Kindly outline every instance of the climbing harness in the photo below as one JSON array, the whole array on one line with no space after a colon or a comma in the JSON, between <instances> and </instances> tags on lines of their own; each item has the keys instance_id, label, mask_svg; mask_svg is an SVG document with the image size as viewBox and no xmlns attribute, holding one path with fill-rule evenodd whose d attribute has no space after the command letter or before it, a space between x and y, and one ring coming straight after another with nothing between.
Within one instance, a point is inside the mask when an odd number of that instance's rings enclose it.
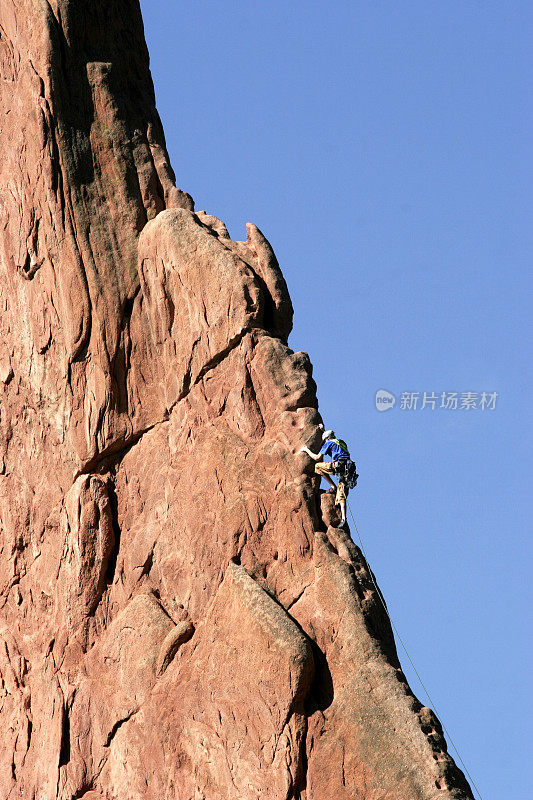
<instances>
[{"instance_id":1,"label":"climbing harness","mask_svg":"<svg viewBox=\"0 0 533 800\"><path fill-rule=\"evenodd\" d=\"M336 462L335 474L339 476L339 480L345 483L346 486L350 489L354 489L357 484L357 480L359 476L357 472L355 463L350 459L343 459Z\"/></svg>"},{"instance_id":2,"label":"climbing harness","mask_svg":"<svg viewBox=\"0 0 533 800\"><path fill-rule=\"evenodd\" d=\"M382 594L376 582L368 561L360 533L350 506L347 501L348 509L350 513L359 542L362 554L366 562L371 579L381 603L395 633L397 638L401 645L417 677L420 684L428 699L430 704L439 720L441 719L434 702L422 680L422 679L411 658L394 622L391 617ZM482 795L469 772L448 730L441 720L441 724L466 774L481 800L483 800Z\"/></svg>"}]
</instances>

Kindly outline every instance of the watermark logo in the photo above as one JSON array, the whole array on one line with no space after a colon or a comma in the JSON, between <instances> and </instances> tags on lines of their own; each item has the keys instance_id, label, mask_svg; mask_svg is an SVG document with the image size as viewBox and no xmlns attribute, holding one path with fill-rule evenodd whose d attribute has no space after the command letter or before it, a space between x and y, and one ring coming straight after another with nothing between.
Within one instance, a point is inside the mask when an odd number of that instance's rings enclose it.
<instances>
[{"instance_id":1,"label":"watermark logo","mask_svg":"<svg viewBox=\"0 0 533 800\"><path fill-rule=\"evenodd\" d=\"M396 400L395 396L391 393L383 389L376 391L375 400L376 409L381 412L389 410L393 408L395 404Z\"/></svg>"},{"instance_id":2,"label":"watermark logo","mask_svg":"<svg viewBox=\"0 0 533 800\"><path fill-rule=\"evenodd\" d=\"M411 411L419 411L426 410L433 411L438 410L483 411L495 411L499 396L499 392L449 391L432 392L408 391L401 391L398 406L400 410ZM394 407L396 400L395 395L383 389L376 391L375 400L375 406L378 411L386 411Z\"/></svg>"}]
</instances>

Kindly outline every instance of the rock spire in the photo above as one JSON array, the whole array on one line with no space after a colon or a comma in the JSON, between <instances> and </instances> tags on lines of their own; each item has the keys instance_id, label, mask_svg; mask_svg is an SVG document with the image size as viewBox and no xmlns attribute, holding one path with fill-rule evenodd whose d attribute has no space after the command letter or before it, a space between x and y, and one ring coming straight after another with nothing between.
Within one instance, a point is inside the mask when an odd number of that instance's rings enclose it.
<instances>
[{"instance_id":1,"label":"rock spire","mask_svg":"<svg viewBox=\"0 0 533 800\"><path fill-rule=\"evenodd\" d=\"M339 524L329 496L320 499L308 459L294 456L301 444L318 445L320 419L309 357L288 347L293 306L271 245L255 225L248 224L246 241L234 242L220 219L195 210L190 195L176 187L156 109L138 0L2 0L0 7L0 609L0 796L12 800L258 800L354 800L465 800L473 796L447 751L438 719L413 696L401 670L388 620L375 593L368 564Z\"/></svg>"}]
</instances>

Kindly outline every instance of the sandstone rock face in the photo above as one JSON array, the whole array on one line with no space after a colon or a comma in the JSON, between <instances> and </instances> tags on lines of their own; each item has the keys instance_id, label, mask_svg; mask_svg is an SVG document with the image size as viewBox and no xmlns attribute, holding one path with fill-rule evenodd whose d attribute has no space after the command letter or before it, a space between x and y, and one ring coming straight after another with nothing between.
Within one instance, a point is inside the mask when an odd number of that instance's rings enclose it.
<instances>
[{"instance_id":1,"label":"sandstone rock face","mask_svg":"<svg viewBox=\"0 0 533 800\"><path fill-rule=\"evenodd\" d=\"M138 0L2 0L0 7L0 603L0 797L39 800L255 800L260 797L307 800L430 800L473 797L462 775L448 755L438 720L414 698L400 669L390 628L363 556L339 524L330 496L321 497L307 457L294 455L302 444L317 445L321 420L308 356L289 350L292 303L271 246L255 225L247 225L247 242L233 242L220 219L195 210L189 194L176 188L155 106Z\"/></svg>"}]
</instances>

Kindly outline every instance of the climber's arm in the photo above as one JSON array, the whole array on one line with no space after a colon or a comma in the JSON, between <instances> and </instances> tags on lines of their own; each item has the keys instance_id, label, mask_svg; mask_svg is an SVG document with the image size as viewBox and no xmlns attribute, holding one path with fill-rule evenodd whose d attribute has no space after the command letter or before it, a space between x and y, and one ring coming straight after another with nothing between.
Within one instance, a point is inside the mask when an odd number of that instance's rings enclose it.
<instances>
[{"instance_id":1,"label":"climber's arm","mask_svg":"<svg viewBox=\"0 0 533 800\"><path fill-rule=\"evenodd\" d=\"M308 456L316 462L320 460L322 458L322 454L320 453L314 453L306 447L308 446L303 446L298 452L298 454L305 452Z\"/></svg>"}]
</instances>

